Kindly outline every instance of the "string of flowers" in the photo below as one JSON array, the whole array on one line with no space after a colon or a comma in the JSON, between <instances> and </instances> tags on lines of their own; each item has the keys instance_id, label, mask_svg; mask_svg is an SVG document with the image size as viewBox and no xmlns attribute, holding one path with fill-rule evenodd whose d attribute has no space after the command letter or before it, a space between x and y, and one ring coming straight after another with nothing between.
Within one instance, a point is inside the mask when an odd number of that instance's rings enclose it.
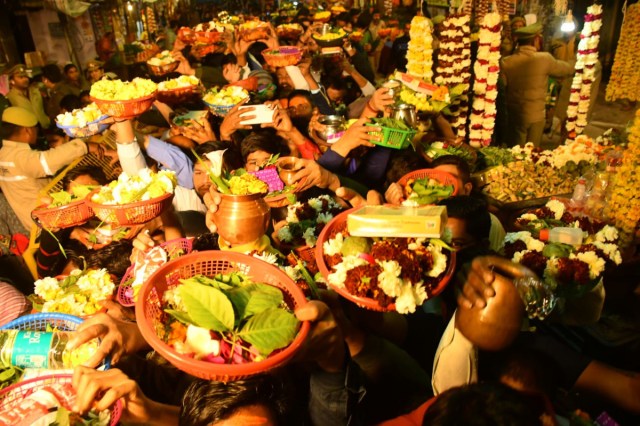
<instances>
[{"instance_id":1,"label":"string of flowers","mask_svg":"<svg viewBox=\"0 0 640 426\"><path fill-rule=\"evenodd\" d=\"M580 38L575 69L575 74L572 82L567 116L566 129L568 134L568 138L572 140L583 131L587 124L587 115L590 105L592 84L595 78L595 69L598 58L598 46L600 38L600 29L602 25L602 5L594 4L588 8L585 17L585 23Z\"/></svg>"},{"instance_id":2,"label":"string of flowers","mask_svg":"<svg viewBox=\"0 0 640 426\"><path fill-rule=\"evenodd\" d=\"M629 132L627 148L623 152L621 165L616 169L616 173L611 186L611 195L605 207L605 216L614 222L621 232L621 241L623 246L629 245L632 241L640 220L640 199L637 192L640 185L640 164L638 160L640 156L640 109L635 113L635 121Z\"/></svg>"},{"instance_id":3,"label":"string of flowers","mask_svg":"<svg viewBox=\"0 0 640 426\"><path fill-rule=\"evenodd\" d=\"M451 114L448 118L458 137L465 137L469 106L469 97L467 93L470 87L471 67L470 36L470 16L463 14L451 14L442 24L444 28L440 35L440 47L438 55L438 65L436 69L435 84L451 87L460 84L464 85L463 93L456 101L449 106Z\"/></svg>"},{"instance_id":4,"label":"string of flowers","mask_svg":"<svg viewBox=\"0 0 640 426\"><path fill-rule=\"evenodd\" d=\"M433 49L432 44L433 40L432 36L433 26L431 22L428 18L421 16L416 16L411 20L410 36L410 40L408 44L407 61L407 73L413 76L421 79L427 82L431 82L433 77Z\"/></svg>"},{"instance_id":5,"label":"string of flowers","mask_svg":"<svg viewBox=\"0 0 640 426\"><path fill-rule=\"evenodd\" d=\"M477 147L490 145L495 124L496 113L497 83L500 69L501 17L499 13L493 12L485 15L482 21L480 30L477 57L474 67L475 80L473 88L474 95L470 120L470 128L469 137L471 145Z\"/></svg>"},{"instance_id":6,"label":"string of flowers","mask_svg":"<svg viewBox=\"0 0 640 426\"><path fill-rule=\"evenodd\" d=\"M640 55L635 51L640 44L640 3L635 3L627 8L620 32L620 36L614 60L611 76L606 91L606 100L610 102L620 99L628 99L632 101L640 100Z\"/></svg>"}]
</instances>

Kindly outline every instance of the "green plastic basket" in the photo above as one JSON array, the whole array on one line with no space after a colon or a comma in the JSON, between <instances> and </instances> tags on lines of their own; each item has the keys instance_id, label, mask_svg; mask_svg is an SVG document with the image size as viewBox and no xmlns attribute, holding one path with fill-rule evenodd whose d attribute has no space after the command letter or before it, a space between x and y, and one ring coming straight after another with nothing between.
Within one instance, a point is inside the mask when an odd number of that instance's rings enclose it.
<instances>
[{"instance_id":1,"label":"green plastic basket","mask_svg":"<svg viewBox=\"0 0 640 426\"><path fill-rule=\"evenodd\" d=\"M377 124L368 123L365 125L369 126L380 127L383 132L369 132L375 136L382 134L383 138L382 141L370 141L373 143L380 146L396 149L404 149L408 147L417 132L414 130L405 130L381 126Z\"/></svg>"}]
</instances>

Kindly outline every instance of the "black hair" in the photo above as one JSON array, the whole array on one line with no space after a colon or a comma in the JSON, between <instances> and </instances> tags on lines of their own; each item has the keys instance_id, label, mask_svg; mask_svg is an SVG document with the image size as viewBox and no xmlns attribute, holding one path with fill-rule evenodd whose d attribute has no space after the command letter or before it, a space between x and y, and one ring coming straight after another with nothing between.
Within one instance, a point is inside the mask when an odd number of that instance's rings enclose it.
<instances>
[{"instance_id":1,"label":"black hair","mask_svg":"<svg viewBox=\"0 0 640 426\"><path fill-rule=\"evenodd\" d=\"M223 168L228 171L231 171L243 167L244 163L238 150L232 143L225 141L210 141L194 147L194 151L198 157L206 161L205 154L215 151L222 150L226 150L223 156Z\"/></svg>"},{"instance_id":2,"label":"black hair","mask_svg":"<svg viewBox=\"0 0 640 426\"><path fill-rule=\"evenodd\" d=\"M73 110L82 108L82 104L79 96L72 94L68 94L63 97L60 101L60 108L65 110L69 112L73 111Z\"/></svg>"},{"instance_id":3,"label":"black hair","mask_svg":"<svg viewBox=\"0 0 640 426\"><path fill-rule=\"evenodd\" d=\"M78 96L81 99L86 96L90 96L90 91L88 90L84 90L80 92Z\"/></svg>"},{"instance_id":4,"label":"black hair","mask_svg":"<svg viewBox=\"0 0 640 426\"><path fill-rule=\"evenodd\" d=\"M54 64L46 64L42 69L42 75L55 84L63 80L63 76L58 65Z\"/></svg>"},{"instance_id":5,"label":"black hair","mask_svg":"<svg viewBox=\"0 0 640 426\"><path fill-rule=\"evenodd\" d=\"M129 259L133 248L132 240L124 239L123 240L115 241L100 249L94 250L88 250L85 255L86 263L88 268L105 268L108 272L116 277L118 283L122 278L131 264Z\"/></svg>"},{"instance_id":6,"label":"black hair","mask_svg":"<svg viewBox=\"0 0 640 426\"><path fill-rule=\"evenodd\" d=\"M531 406L530 401L526 396L504 385L497 383L479 383L450 389L439 395L435 401L427 410L423 418L422 426L452 426L463 425L486 426L541 426L540 416L544 412Z\"/></svg>"},{"instance_id":7,"label":"black hair","mask_svg":"<svg viewBox=\"0 0 640 426\"><path fill-rule=\"evenodd\" d=\"M243 162L246 163L248 156L252 153L261 150L274 155L278 154L285 155L289 155L289 149L283 142L282 138L268 131L262 131L260 132L253 132L243 139L240 148Z\"/></svg>"},{"instance_id":8,"label":"black hair","mask_svg":"<svg viewBox=\"0 0 640 426\"><path fill-rule=\"evenodd\" d=\"M69 72L68 71L72 69L72 68L76 68L77 70L77 66L75 64L71 63L65 65L63 70L65 75Z\"/></svg>"},{"instance_id":9,"label":"black hair","mask_svg":"<svg viewBox=\"0 0 640 426\"><path fill-rule=\"evenodd\" d=\"M423 169L429 166L422 156L416 154L413 149L404 149L402 150L393 150L390 156L386 171L386 181L385 186L388 186L392 183L397 182L406 174L413 171Z\"/></svg>"},{"instance_id":10,"label":"black hair","mask_svg":"<svg viewBox=\"0 0 640 426\"><path fill-rule=\"evenodd\" d=\"M465 160L458 156L454 155L445 155L435 159L431 164L430 167L433 168L443 165L454 165L458 170L459 176L463 183L467 183L471 181L471 173L469 164Z\"/></svg>"},{"instance_id":11,"label":"black hair","mask_svg":"<svg viewBox=\"0 0 640 426\"><path fill-rule=\"evenodd\" d=\"M488 239L491 226L491 219L486 202L482 199L476 196L457 196L451 197L441 200L438 204L447 208L447 216L465 221L467 233L473 237L478 242L486 241Z\"/></svg>"},{"instance_id":12,"label":"black hair","mask_svg":"<svg viewBox=\"0 0 640 426\"><path fill-rule=\"evenodd\" d=\"M313 102L310 91L301 89L295 89L290 92L287 97L287 100L290 102L293 98L298 97L304 97L312 106L313 108Z\"/></svg>"},{"instance_id":13,"label":"black hair","mask_svg":"<svg viewBox=\"0 0 640 426\"><path fill-rule=\"evenodd\" d=\"M290 424L297 424L291 415L294 409L291 384L282 375L268 374L261 374L246 379L225 383L216 381L196 380L187 389L182 400L179 423L180 426L208 426L228 418L239 409L244 407L259 405L263 406L269 410L277 424L281 425Z\"/></svg>"},{"instance_id":14,"label":"black hair","mask_svg":"<svg viewBox=\"0 0 640 426\"><path fill-rule=\"evenodd\" d=\"M6 140L4 139L10 140L12 136L13 136L20 130L21 126L11 123L3 121L2 122L0 126L0 140Z\"/></svg>"},{"instance_id":15,"label":"black hair","mask_svg":"<svg viewBox=\"0 0 640 426\"><path fill-rule=\"evenodd\" d=\"M233 54L230 53L225 55L224 56L221 61L220 66L223 67L228 64L237 64L237 57Z\"/></svg>"},{"instance_id":16,"label":"black hair","mask_svg":"<svg viewBox=\"0 0 640 426\"><path fill-rule=\"evenodd\" d=\"M336 23L338 21L342 21L347 22L347 23L351 21L351 16L346 12L342 12L336 16L335 19Z\"/></svg>"},{"instance_id":17,"label":"black hair","mask_svg":"<svg viewBox=\"0 0 640 426\"><path fill-rule=\"evenodd\" d=\"M68 190L72 181L73 181L80 176L84 175L88 175L101 185L105 185L109 182L102 168L96 166L88 165L76 167L68 171L62 179L61 183L64 190Z\"/></svg>"},{"instance_id":18,"label":"black hair","mask_svg":"<svg viewBox=\"0 0 640 426\"><path fill-rule=\"evenodd\" d=\"M193 241L192 247L193 251L200 251L219 250L218 235L214 233L209 232L198 235Z\"/></svg>"},{"instance_id":19,"label":"black hair","mask_svg":"<svg viewBox=\"0 0 640 426\"><path fill-rule=\"evenodd\" d=\"M373 18L372 15L367 12L364 12L358 16L355 26L358 28L367 29L371 23Z\"/></svg>"}]
</instances>

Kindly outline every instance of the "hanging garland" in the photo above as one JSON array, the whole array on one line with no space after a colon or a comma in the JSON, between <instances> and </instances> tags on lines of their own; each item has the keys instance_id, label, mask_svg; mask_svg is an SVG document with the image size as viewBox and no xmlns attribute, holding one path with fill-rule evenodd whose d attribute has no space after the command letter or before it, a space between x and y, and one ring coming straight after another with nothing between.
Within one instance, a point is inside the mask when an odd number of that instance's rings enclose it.
<instances>
[{"instance_id":1,"label":"hanging garland","mask_svg":"<svg viewBox=\"0 0 640 426\"><path fill-rule=\"evenodd\" d=\"M606 92L606 100L611 102L620 99L628 99L631 101L636 101L640 100L640 56L637 51L640 41L640 3L635 3L627 8L624 17L610 79Z\"/></svg>"},{"instance_id":2,"label":"hanging garland","mask_svg":"<svg viewBox=\"0 0 640 426\"><path fill-rule=\"evenodd\" d=\"M497 83L500 69L501 17L499 13L493 12L485 15L482 21L480 30L477 57L474 66L475 81L473 88L474 95L470 120L470 129L469 134L470 144L477 147L490 145L493 133L497 111L496 105L497 91Z\"/></svg>"},{"instance_id":3,"label":"hanging garland","mask_svg":"<svg viewBox=\"0 0 640 426\"><path fill-rule=\"evenodd\" d=\"M433 77L433 49L432 44L433 40L432 36L433 26L431 22L428 18L421 16L416 16L411 20L410 39L408 45L406 73L430 83Z\"/></svg>"},{"instance_id":4,"label":"hanging garland","mask_svg":"<svg viewBox=\"0 0 640 426\"><path fill-rule=\"evenodd\" d=\"M466 137L466 125L468 117L469 101L468 91L470 86L471 68L470 33L470 16L463 14L450 14L442 24L444 28L440 35L440 48L438 54L438 65L436 69L435 84L451 87L460 84L464 85L464 94L459 97L454 104L449 106L451 114L448 118L458 137Z\"/></svg>"},{"instance_id":5,"label":"hanging garland","mask_svg":"<svg viewBox=\"0 0 640 426\"><path fill-rule=\"evenodd\" d=\"M574 140L576 136L582 133L587 124L587 116L589 109L591 98L591 92L592 84L595 78L596 64L598 60L598 46L600 38L600 29L602 25L602 5L594 4L588 8L585 17L585 23L580 38L575 68L575 72L570 91L569 105L567 109L567 119L566 128L569 140Z\"/></svg>"}]
</instances>

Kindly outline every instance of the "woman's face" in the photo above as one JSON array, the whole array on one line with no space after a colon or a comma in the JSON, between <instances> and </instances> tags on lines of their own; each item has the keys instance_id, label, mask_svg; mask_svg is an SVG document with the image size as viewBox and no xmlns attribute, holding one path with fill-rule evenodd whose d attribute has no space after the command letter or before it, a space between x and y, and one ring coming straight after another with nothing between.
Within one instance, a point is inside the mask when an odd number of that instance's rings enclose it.
<instances>
[{"instance_id":1,"label":"woman's face","mask_svg":"<svg viewBox=\"0 0 640 426\"><path fill-rule=\"evenodd\" d=\"M246 162L245 167L247 171L256 171L260 169L260 167L267 163L272 154L262 150L258 150L253 152L248 155Z\"/></svg>"},{"instance_id":2,"label":"woman's face","mask_svg":"<svg viewBox=\"0 0 640 426\"><path fill-rule=\"evenodd\" d=\"M66 73L67 78L71 81L78 81L80 76L80 74L77 68L75 67L71 67Z\"/></svg>"}]
</instances>

